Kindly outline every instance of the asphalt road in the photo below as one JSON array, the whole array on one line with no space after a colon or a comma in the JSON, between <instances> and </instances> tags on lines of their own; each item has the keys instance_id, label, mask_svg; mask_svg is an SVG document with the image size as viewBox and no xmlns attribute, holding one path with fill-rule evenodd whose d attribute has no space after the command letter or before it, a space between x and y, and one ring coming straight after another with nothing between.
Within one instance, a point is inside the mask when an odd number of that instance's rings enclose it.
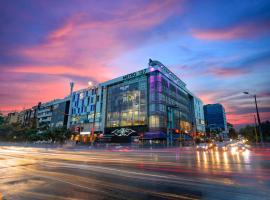
<instances>
[{"instance_id":1,"label":"asphalt road","mask_svg":"<svg viewBox=\"0 0 270 200\"><path fill-rule=\"evenodd\" d=\"M82 147L78 149L74 148L45 148L14 146L1 146L0 151L0 198L13 200L22 199L66 200L77 199L93 199L97 200L128 199L199 199L253 199L270 199L270 148L254 148L244 152L198 152L190 147L165 149L161 148L145 149L116 146L108 148L94 148Z\"/></svg>"}]
</instances>

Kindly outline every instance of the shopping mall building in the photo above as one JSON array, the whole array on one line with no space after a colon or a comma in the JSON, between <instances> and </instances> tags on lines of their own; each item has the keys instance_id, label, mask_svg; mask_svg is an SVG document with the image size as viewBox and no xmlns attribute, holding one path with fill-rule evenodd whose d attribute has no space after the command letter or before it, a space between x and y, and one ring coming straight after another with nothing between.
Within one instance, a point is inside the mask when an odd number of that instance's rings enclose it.
<instances>
[{"instance_id":1,"label":"shopping mall building","mask_svg":"<svg viewBox=\"0 0 270 200\"><path fill-rule=\"evenodd\" d=\"M150 59L147 68L108 81L100 84L94 88L90 88L74 92L71 102L72 108L71 110L72 114L71 126L83 126L83 132L89 132L102 133L108 139L112 141L130 141L134 139L148 140L150 139L165 140L169 133L176 140L180 135L193 136L196 134L204 134L205 130L204 122L203 107L202 101L196 97L186 88L186 84L182 81L172 72L161 63Z\"/></svg>"}]
</instances>

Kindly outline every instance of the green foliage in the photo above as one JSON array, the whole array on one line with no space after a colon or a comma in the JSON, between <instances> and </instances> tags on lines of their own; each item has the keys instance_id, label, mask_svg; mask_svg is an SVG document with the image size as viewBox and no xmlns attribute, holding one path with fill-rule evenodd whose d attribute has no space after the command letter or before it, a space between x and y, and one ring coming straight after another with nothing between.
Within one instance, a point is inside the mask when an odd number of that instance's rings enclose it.
<instances>
[{"instance_id":1,"label":"green foliage","mask_svg":"<svg viewBox=\"0 0 270 200\"><path fill-rule=\"evenodd\" d=\"M238 134L234 128L232 124L228 123L227 122L229 132L228 135L229 138L233 139L237 139L238 138Z\"/></svg>"},{"instance_id":2,"label":"green foliage","mask_svg":"<svg viewBox=\"0 0 270 200\"><path fill-rule=\"evenodd\" d=\"M262 123L262 127L263 137L265 142L270 142L270 121L266 121Z\"/></svg>"},{"instance_id":3,"label":"green foliage","mask_svg":"<svg viewBox=\"0 0 270 200\"><path fill-rule=\"evenodd\" d=\"M0 113L0 127L3 123L4 125L4 115L3 117L2 113Z\"/></svg>"},{"instance_id":4,"label":"green foliage","mask_svg":"<svg viewBox=\"0 0 270 200\"><path fill-rule=\"evenodd\" d=\"M57 128L49 129L49 128L41 130L38 131L37 129L33 128L26 127L22 127L17 124L13 124L11 125L7 124L3 124L1 125L0 126L0 140L5 141L31 141L29 142L38 141L47 141L58 142L63 143L63 142L71 137L71 133L70 131L65 129L66 128Z\"/></svg>"},{"instance_id":5,"label":"green foliage","mask_svg":"<svg viewBox=\"0 0 270 200\"><path fill-rule=\"evenodd\" d=\"M251 142L256 142L256 140L255 127L253 126L248 125L246 126L245 127L240 129L239 133Z\"/></svg>"},{"instance_id":6,"label":"green foliage","mask_svg":"<svg viewBox=\"0 0 270 200\"><path fill-rule=\"evenodd\" d=\"M48 129L42 133L41 134L45 140L51 140L52 142L56 141L61 143L70 138L71 137L71 133L70 131L65 129L66 128L55 128L53 129Z\"/></svg>"},{"instance_id":7,"label":"green foliage","mask_svg":"<svg viewBox=\"0 0 270 200\"><path fill-rule=\"evenodd\" d=\"M239 133L245 137L250 141L255 142L256 140L255 127L253 126L248 125L245 127L240 129ZM263 136L264 142L270 142L270 122L268 121L266 121L261 124L261 125ZM257 132L259 143L260 141L260 135L258 130L257 128Z\"/></svg>"}]
</instances>

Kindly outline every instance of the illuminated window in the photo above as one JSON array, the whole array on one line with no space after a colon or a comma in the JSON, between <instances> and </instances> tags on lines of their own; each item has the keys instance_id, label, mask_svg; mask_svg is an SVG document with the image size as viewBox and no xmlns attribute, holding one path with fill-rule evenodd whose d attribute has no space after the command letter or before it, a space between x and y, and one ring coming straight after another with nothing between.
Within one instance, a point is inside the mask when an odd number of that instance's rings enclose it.
<instances>
[{"instance_id":1,"label":"illuminated window","mask_svg":"<svg viewBox=\"0 0 270 200\"><path fill-rule=\"evenodd\" d=\"M154 128L159 127L159 116L155 115L153 115L149 117L149 127Z\"/></svg>"}]
</instances>

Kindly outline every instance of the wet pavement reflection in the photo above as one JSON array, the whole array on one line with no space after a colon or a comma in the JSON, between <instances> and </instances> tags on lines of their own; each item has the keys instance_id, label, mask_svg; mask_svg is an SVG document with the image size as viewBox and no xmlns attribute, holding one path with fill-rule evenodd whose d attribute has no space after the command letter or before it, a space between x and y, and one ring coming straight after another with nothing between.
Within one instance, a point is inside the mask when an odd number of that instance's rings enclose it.
<instances>
[{"instance_id":1,"label":"wet pavement reflection","mask_svg":"<svg viewBox=\"0 0 270 200\"><path fill-rule=\"evenodd\" d=\"M270 148L252 148L243 152L219 151L196 151L193 147L157 148L148 148L144 149L128 147L100 148L82 148L78 149L62 148L43 148L16 146L1 146L0 151L0 195L5 199L257 199L270 199Z\"/></svg>"}]
</instances>

